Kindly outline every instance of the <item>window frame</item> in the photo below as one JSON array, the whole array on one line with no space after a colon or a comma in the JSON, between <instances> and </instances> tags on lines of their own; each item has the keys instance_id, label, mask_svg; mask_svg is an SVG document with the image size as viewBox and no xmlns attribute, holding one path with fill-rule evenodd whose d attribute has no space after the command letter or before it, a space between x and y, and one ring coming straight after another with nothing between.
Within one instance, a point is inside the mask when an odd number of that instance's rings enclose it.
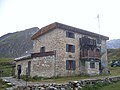
<instances>
[{"instance_id":1,"label":"window frame","mask_svg":"<svg viewBox=\"0 0 120 90\"><path fill-rule=\"evenodd\" d=\"M66 52L76 53L75 52L75 45L67 44L66 45Z\"/></svg>"},{"instance_id":2,"label":"window frame","mask_svg":"<svg viewBox=\"0 0 120 90\"><path fill-rule=\"evenodd\" d=\"M45 51L45 46L44 46L40 48L40 53L46 52Z\"/></svg>"},{"instance_id":3,"label":"window frame","mask_svg":"<svg viewBox=\"0 0 120 90\"><path fill-rule=\"evenodd\" d=\"M93 62L90 62L90 68L93 69L95 68L95 62L91 61Z\"/></svg>"},{"instance_id":4,"label":"window frame","mask_svg":"<svg viewBox=\"0 0 120 90\"><path fill-rule=\"evenodd\" d=\"M102 40L99 38L97 38L96 41L97 44L102 44Z\"/></svg>"},{"instance_id":5,"label":"window frame","mask_svg":"<svg viewBox=\"0 0 120 90\"><path fill-rule=\"evenodd\" d=\"M66 37L71 38L75 38L75 33L70 31L66 31Z\"/></svg>"},{"instance_id":6,"label":"window frame","mask_svg":"<svg viewBox=\"0 0 120 90\"><path fill-rule=\"evenodd\" d=\"M76 68L76 61L74 60L66 60L66 70L75 70Z\"/></svg>"}]
</instances>

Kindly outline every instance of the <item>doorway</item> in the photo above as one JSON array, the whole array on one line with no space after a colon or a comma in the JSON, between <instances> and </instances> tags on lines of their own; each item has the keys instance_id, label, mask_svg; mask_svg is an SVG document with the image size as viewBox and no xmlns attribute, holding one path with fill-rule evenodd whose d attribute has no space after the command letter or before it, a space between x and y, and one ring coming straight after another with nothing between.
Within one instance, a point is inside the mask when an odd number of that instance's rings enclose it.
<instances>
[{"instance_id":1,"label":"doorway","mask_svg":"<svg viewBox=\"0 0 120 90\"><path fill-rule=\"evenodd\" d=\"M28 76L30 76L31 68L31 61L28 61Z\"/></svg>"}]
</instances>

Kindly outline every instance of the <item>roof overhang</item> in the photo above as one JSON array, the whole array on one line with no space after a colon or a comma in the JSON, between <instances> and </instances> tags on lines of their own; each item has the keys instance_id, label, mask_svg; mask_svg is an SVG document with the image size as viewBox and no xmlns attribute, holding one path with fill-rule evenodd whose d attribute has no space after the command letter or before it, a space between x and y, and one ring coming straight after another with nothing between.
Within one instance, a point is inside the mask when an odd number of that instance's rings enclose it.
<instances>
[{"instance_id":1,"label":"roof overhang","mask_svg":"<svg viewBox=\"0 0 120 90\"><path fill-rule=\"evenodd\" d=\"M81 29L77 28L67 25L56 22L51 24L50 24L42 28L30 38L33 40L46 33L57 28L65 30L67 30L75 32L82 34L87 35L94 37L103 39L104 40L109 40L109 37L108 37L95 33Z\"/></svg>"}]
</instances>

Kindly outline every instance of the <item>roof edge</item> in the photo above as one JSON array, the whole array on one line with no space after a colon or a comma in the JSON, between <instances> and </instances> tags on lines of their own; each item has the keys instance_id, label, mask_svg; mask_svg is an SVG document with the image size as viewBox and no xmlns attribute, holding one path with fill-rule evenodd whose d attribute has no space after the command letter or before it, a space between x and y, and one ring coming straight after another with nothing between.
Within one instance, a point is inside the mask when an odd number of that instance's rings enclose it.
<instances>
[{"instance_id":1,"label":"roof edge","mask_svg":"<svg viewBox=\"0 0 120 90\"><path fill-rule=\"evenodd\" d=\"M86 35L88 35L94 37L100 38L104 40L109 40L109 37L102 35L92 32L82 29L71 26L60 23L56 22L53 23L48 25L42 28L31 37L32 41L33 40L46 33L49 31L53 30L54 29L58 28L71 31L80 33Z\"/></svg>"}]
</instances>

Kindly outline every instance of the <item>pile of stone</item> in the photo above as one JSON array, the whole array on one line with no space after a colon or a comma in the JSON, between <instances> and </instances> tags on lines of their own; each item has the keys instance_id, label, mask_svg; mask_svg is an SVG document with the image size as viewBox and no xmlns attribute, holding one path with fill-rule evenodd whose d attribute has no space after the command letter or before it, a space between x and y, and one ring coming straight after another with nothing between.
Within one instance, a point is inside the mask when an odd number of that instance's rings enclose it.
<instances>
[{"instance_id":1,"label":"pile of stone","mask_svg":"<svg viewBox=\"0 0 120 90\"><path fill-rule=\"evenodd\" d=\"M99 83L111 83L116 81L120 81L120 77L105 77L107 78L95 79L86 79L78 81L69 82L68 84L59 84L61 85L57 84L50 84L38 85L40 84L32 85L28 85L27 87L25 86L17 86L16 88L12 89L6 89L9 90L81 90L82 88L83 87L87 85L93 85Z\"/></svg>"}]
</instances>

